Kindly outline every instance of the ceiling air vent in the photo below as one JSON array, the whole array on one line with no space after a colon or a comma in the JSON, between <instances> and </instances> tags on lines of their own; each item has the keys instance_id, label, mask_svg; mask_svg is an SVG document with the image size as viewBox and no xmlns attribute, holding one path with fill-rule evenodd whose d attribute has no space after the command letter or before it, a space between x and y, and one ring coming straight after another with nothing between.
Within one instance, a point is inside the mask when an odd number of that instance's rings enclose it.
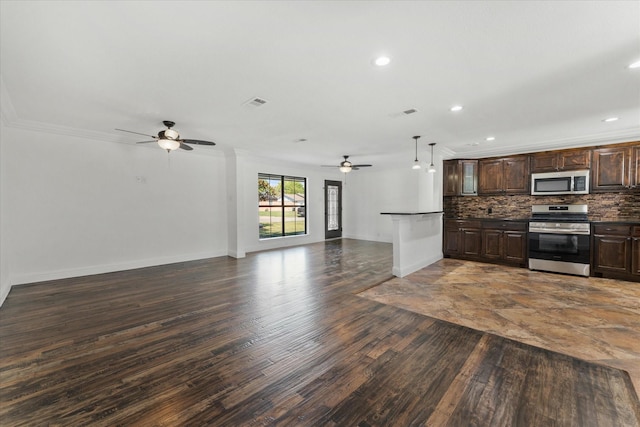
<instances>
[{"instance_id":1,"label":"ceiling air vent","mask_svg":"<svg viewBox=\"0 0 640 427\"><path fill-rule=\"evenodd\" d=\"M411 108L403 111L400 111L389 114L389 117L393 118L397 118L407 116L418 112L419 111L415 108Z\"/></svg>"},{"instance_id":2,"label":"ceiling air vent","mask_svg":"<svg viewBox=\"0 0 640 427\"><path fill-rule=\"evenodd\" d=\"M245 102L244 105L246 105L256 107L260 107L267 103L267 100L258 97L254 97Z\"/></svg>"}]
</instances>

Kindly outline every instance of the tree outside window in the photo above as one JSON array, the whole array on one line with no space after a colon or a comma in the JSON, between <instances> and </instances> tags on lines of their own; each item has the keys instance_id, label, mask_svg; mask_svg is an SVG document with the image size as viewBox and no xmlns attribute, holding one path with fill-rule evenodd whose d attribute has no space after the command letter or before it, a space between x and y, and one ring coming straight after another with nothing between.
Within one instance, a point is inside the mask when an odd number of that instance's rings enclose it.
<instances>
[{"instance_id":1,"label":"tree outside window","mask_svg":"<svg viewBox=\"0 0 640 427\"><path fill-rule=\"evenodd\" d=\"M260 239L306 234L306 178L267 174L258 174L258 195L259 235Z\"/></svg>"}]
</instances>

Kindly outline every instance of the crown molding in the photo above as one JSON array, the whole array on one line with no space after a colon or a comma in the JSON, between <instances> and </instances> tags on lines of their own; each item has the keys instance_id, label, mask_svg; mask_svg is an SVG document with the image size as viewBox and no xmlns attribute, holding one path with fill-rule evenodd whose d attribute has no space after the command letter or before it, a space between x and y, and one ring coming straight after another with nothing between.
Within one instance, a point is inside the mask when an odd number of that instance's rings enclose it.
<instances>
[{"instance_id":1,"label":"crown molding","mask_svg":"<svg viewBox=\"0 0 640 427\"><path fill-rule=\"evenodd\" d=\"M464 156L475 158L528 153L555 150L594 146L634 141L640 141L640 127L632 127L613 131L604 132L567 138L537 141L524 144L510 145L503 145L499 147L492 147L488 145L470 146L464 146L452 150L452 155L444 158L452 158Z\"/></svg>"},{"instance_id":2,"label":"crown molding","mask_svg":"<svg viewBox=\"0 0 640 427\"><path fill-rule=\"evenodd\" d=\"M123 144L121 145L135 146L135 144L122 142L121 138L110 133L92 131L28 120L19 118L12 102L1 75L0 76L0 120L3 126L13 128L44 133L60 135L105 142ZM221 150L199 149L189 153L190 154L216 156L224 155ZM154 143L146 146L142 145L137 147L147 149L154 149ZM177 150L178 153L182 153L182 150Z\"/></svg>"}]
</instances>

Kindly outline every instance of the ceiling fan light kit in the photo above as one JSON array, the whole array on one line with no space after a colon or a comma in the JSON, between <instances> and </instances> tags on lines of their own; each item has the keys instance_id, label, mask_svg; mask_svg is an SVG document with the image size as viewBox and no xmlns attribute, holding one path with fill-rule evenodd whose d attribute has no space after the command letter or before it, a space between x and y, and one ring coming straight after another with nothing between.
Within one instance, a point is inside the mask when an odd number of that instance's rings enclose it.
<instances>
[{"instance_id":1,"label":"ceiling fan light kit","mask_svg":"<svg viewBox=\"0 0 640 427\"><path fill-rule=\"evenodd\" d=\"M154 139L147 141L143 141L137 142L138 144L142 143L157 142L160 147L168 152L174 151L178 148L189 151L193 150L193 148L186 144L207 145L212 146L217 145L212 141L181 139L179 133L171 127L175 126L175 122L166 120L162 122L167 128L167 129L160 131L157 136L151 135L147 135L142 133L121 129L116 129L116 130L150 137Z\"/></svg>"},{"instance_id":2,"label":"ceiling fan light kit","mask_svg":"<svg viewBox=\"0 0 640 427\"><path fill-rule=\"evenodd\" d=\"M168 151L171 151L175 150L180 147L180 142L174 139L158 139L158 145L162 148Z\"/></svg>"},{"instance_id":3,"label":"ceiling fan light kit","mask_svg":"<svg viewBox=\"0 0 640 427\"><path fill-rule=\"evenodd\" d=\"M344 160L338 165L337 166L329 165L320 165L323 167L338 167L340 172L345 173L345 174L350 172L353 170L357 170L362 167L370 167L373 165L367 164L355 164L355 166L352 162L348 160L349 155L343 155Z\"/></svg>"}]
</instances>

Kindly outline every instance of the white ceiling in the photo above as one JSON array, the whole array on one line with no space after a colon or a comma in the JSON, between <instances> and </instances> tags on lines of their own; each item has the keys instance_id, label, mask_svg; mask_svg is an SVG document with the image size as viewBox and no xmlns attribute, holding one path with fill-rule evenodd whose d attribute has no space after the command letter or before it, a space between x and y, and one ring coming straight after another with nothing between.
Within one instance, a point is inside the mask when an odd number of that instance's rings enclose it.
<instances>
[{"instance_id":1,"label":"white ceiling","mask_svg":"<svg viewBox=\"0 0 640 427\"><path fill-rule=\"evenodd\" d=\"M117 127L155 135L162 127L161 120L173 120L184 138L216 140L218 147L195 147L197 151L235 148L312 165L337 164L345 153L355 162L381 165L397 162L411 163L414 156L414 135L421 135L419 157L428 160L428 142L437 142L436 151L448 157L474 157L640 139L640 69L630 70L627 65L640 59L640 1L297 1L161 2L139 1L0 1L0 67L3 119L10 124L94 137L110 143L135 143L140 138L113 130ZM372 60L382 53L392 57L391 64L383 68L372 66ZM254 96L269 101L259 109L245 104ZM448 111L454 103L465 106L459 114ZM620 118L615 123L602 122L612 115ZM419 112L408 116L400 112L413 108ZM492 143L484 141L490 135L497 139Z\"/></svg>"}]
</instances>

